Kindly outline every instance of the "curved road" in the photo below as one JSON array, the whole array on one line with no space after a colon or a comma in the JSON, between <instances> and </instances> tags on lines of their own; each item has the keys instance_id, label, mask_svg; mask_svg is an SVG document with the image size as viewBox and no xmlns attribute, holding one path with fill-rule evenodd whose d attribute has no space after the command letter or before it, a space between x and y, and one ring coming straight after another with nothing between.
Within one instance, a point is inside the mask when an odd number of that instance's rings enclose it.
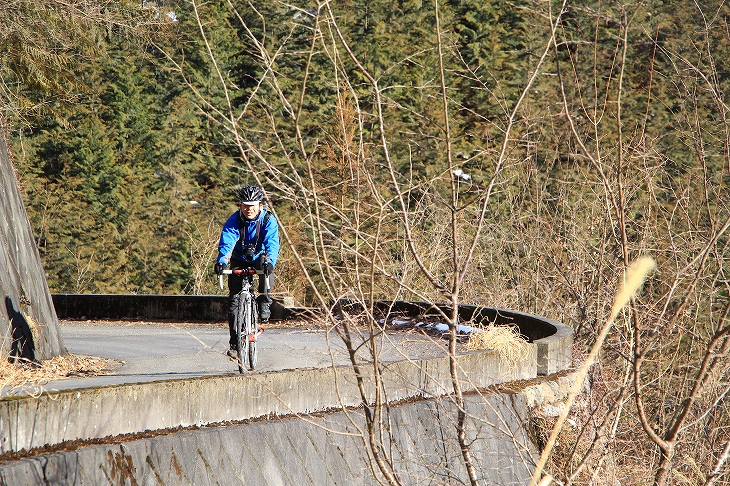
<instances>
[{"instance_id":1,"label":"curved road","mask_svg":"<svg viewBox=\"0 0 730 486\"><path fill-rule=\"evenodd\" d=\"M192 378L211 375L238 374L237 365L225 355L228 345L228 330L225 324L174 324L170 323L88 322L62 321L61 325L62 337L68 351L73 354L109 358L120 361L110 373L100 376L69 378L48 382L39 387L29 387L13 391L11 395L24 395L45 391L62 390L143 382ZM314 368L349 364L349 359L341 339L336 332L298 327L268 327L259 338L259 355L256 373L273 372L288 369ZM392 331L380 334L377 341L381 361L393 361L441 356L445 354L445 342L434 342L422 334ZM362 346L357 355L362 361L370 361L367 346Z\"/></svg>"}]
</instances>

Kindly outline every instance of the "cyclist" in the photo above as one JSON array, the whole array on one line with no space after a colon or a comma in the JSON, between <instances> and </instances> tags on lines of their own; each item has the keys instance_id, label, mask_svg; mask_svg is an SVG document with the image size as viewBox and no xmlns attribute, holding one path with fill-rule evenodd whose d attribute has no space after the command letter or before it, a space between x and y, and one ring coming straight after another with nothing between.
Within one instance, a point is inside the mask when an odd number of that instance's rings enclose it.
<instances>
[{"instance_id":1,"label":"cyclist","mask_svg":"<svg viewBox=\"0 0 730 486\"><path fill-rule=\"evenodd\" d=\"M233 268L242 268L252 266L258 270L262 270L264 274L259 276L257 301L259 309L260 322L267 322L270 317L271 299L267 291L273 287L274 277L273 273L280 247L277 219L263 207L263 191L257 186L244 186L234 191L239 209L229 217L223 227L218 248L219 252L214 268L216 274L221 275L223 270L229 266ZM242 288L244 275L228 275L229 299L229 310L228 317L230 336L230 348L227 355L235 358L237 349L234 321L240 302L238 295ZM269 282L267 290L266 278Z\"/></svg>"}]
</instances>

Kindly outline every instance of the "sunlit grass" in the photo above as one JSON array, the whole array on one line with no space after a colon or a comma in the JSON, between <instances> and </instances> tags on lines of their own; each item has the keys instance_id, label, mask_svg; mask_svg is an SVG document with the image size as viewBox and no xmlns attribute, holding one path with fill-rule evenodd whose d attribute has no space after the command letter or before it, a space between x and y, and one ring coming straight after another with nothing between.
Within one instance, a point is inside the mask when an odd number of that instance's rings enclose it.
<instances>
[{"instance_id":1,"label":"sunlit grass","mask_svg":"<svg viewBox=\"0 0 730 486\"><path fill-rule=\"evenodd\" d=\"M88 376L101 374L111 370L112 361L97 357L70 355L58 356L51 359L39 362L34 362L19 359L14 362L0 360L0 387L7 392L27 387L36 388L49 381L76 376Z\"/></svg>"},{"instance_id":2,"label":"sunlit grass","mask_svg":"<svg viewBox=\"0 0 730 486\"><path fill-rule=\"evenodd\" d=\"M501 359L499 364L512 368L528 358L530 353L530 345L520 334L519 329L513 327L491 325L471 333L468 341L466 345L467 349L472 350L482 349L487 350L494 350L498 352Z\"/></svg>"}]
</instances>

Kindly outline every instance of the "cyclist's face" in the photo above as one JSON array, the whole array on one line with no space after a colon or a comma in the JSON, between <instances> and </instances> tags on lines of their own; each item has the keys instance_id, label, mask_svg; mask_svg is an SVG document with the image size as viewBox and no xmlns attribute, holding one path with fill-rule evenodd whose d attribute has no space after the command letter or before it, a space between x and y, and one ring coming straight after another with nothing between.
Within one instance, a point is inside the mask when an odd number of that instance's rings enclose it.
<instances>
[{"instance_id":1,"label":"cyclist's face","mask_svg":"<svg viewBox=\"0 0 730 486\"><path fill-rule=\"evenodd\" d=\"M251 205L241 204L240 207L241 212L244 217L249 220L255 219L258 215L261 209L261 204L257 202L257 203Z\"/></svg>"}]
</instances>

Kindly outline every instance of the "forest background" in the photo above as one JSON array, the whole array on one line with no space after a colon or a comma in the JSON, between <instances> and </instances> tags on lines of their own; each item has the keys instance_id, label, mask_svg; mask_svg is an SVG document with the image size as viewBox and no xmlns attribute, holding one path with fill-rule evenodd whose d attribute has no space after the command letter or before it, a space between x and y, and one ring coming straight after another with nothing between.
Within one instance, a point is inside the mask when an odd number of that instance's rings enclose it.
<instances>
[{"instance_id":1,"label":"forest background","mask_svg":"<svg viewBox=\"0 0 730 486\"><path fill-rule=\"evenodd\" d=\"M236 208L230 190L240 184L260 184L281 225L284 248L277 270L277 291L293 295L301 305L324 305L342 297L363 301L398 299L483 305L535 313L573 326L579 355L588 349L602 329L624 270L640 255L652 255L658 266L640 299L633 299L603 347L604 364L592 377L604 397L588 406L584 423L551 467L563 483L637 484L652 481L709 484L724 480L730 441L726 409L729 293L730 161L727 92L730 81L730 8L722 1L492 1L488 0L295 2L118 2L37 4L23 0L1 0L0 15L0 101L22 190L52 293L218 293L211 269L221 225Z\"/></svg>"}]
</instances>

